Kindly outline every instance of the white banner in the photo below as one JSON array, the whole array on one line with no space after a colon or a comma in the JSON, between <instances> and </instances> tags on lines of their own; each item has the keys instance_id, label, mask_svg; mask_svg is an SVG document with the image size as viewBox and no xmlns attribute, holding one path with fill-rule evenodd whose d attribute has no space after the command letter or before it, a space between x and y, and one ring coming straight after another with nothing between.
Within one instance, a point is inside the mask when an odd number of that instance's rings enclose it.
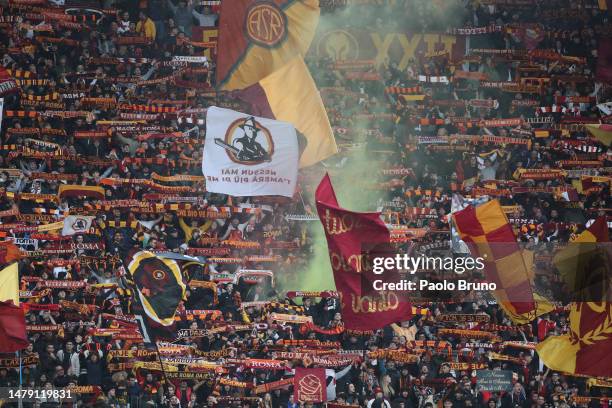
<instances>
[{"instance_id":1,"label":"white banner","mask_svg":"<svg viewBox=\"0 0 612 408\"><path fill-rule=\"evenodd\" d=\"M298 170L299 150L295 128L289 123L251 116L228 109L212 107L208 109L206 123L206 138L203 161L203 173L206 178L206 189L210 192L239 196L252 196L275 195L292 197L295 191Z\"/></svg>"},{"instance_id":2,"label":"white banner","mask_svg":"<svg viewBox=\"0 0 612 408\"><path fill-rule=\"evenodd\" d=\"M64 218L64 225L62 231L62 236L66 236L83 233L87 233L91 227L92 222L95 218L95 216L83 216L71 215Z\"/></svg>"}]
</instances>

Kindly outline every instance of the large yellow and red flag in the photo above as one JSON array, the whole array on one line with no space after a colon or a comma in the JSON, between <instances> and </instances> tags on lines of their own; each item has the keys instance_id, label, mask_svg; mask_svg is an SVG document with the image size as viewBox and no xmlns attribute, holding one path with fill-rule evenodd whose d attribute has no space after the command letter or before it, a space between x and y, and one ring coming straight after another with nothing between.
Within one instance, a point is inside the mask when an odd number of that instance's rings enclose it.
<instances>
[{"instance_id":1,"label":"large yellow and red flag","mask_svg":"<svg viewBox=\"0 0 612 408\"><path fill-rule=\"evenodd\" d=\"M305 55L309 48L317 26L320 13L318 0L275 0L269 1L247 0L222 1L220 16L217 64L217 83L220 90L233 90L245 88L257 82L281 67L297 55Z\"/></svg>"},{"instance_id":2,"label":"large yellow and red flag","mask_svg":"<svg viewBox=\"0 0 612 408\"><path fill-rule=\"evenodd\" d=\"M530 272L523 252L520 248L507 218L498 200L493 200L476 207L470 206L453 214L454 222L461 239L469 246L472 256L482 257L485 268L486 277L489 282L495 283L497 288L493 293L498 302L512 320L518 323L524 323L534 319L538 312L531 285Z\"/></svg>"},{"instance_id":3,"label":"large yellow and red flag","mask_svg":"<svg viewBox=\"0 0 612 408\"><path fill-rule=\"evenodd\" d=\"M569 373L593 376L612 377L612 365L607 357L612 353L612 304L610 300L610 261L609 234L606 219L600 218L555 256L554 263L559 270L567 286L576 295L576 301L571 304L569 319L569 334L550 337L535 347L541 359L549 368ZM596 245L604 242L609 244Z\"/></svg>"},{"instance_id":4,"label":"large yellow and red flag","mask_svg":"<svg viewBox=\"0 0 612 408\"><path fill-rule=\"evenodd\" d=\"M244 101L250 105L250 114L291 123L306 138L306 145L300 157L300 167L310 166L337 153L337 147L332 129L322 100L315 84L301 56L301 54L291 59L288 63L256 83L242 90L233 92L234 97Z\"/></svg>"}]
</instances>

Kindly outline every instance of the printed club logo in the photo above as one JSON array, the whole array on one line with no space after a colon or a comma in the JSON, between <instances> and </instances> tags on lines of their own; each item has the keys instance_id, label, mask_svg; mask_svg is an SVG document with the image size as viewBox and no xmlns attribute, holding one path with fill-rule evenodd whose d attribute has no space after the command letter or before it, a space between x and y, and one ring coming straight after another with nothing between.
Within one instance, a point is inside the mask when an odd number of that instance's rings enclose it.
<instances>
[{"instance_id":1,"label":"printed club logo","mask_svg":"<svg viewBox=\"0 0 612 408\"><path fill-rule=\"evenodd\" d=\"M250 7L247 13L245 25L248 38L255 43L261 46L269 48L275 47L286 38L287 32L286 16L275 4L266 2L267 3L257 3Z\"/></svg>"},{"instance_id":2,"label":"printed club logo","mask_svg":"<svg viewBox=\"0 0 612 408\"><path fill-rule=\"evenodd\" d=\"M298 401L318 401L322 400L323 392L323 386L319 378L312 374L307 374L299 380L299 392L300 390Z\"/></svg>"},{"instance_id":3,"label":"printed club logo","mask_svg":"<svg viewBox=\"0 0 612 408\"><path fill-rule=\"evenodd\" d=\"M87 228L87 220L82 218L76 218L72 225L72 229L75 231L85 231Z\"/></svg>"},{"instance_id":4,"label":"printed club logo","mask_svg":"<svg viewBox=\"0 0 612 408\"><path fill-rule=\"evenodd\" d=\"M236 163L246 165L255 165L271 161L274 151L274 143L270 131L252 117L242 118L232 122L228 128L225 135L225 140L216 137L215 142L220 147L224 148L230 160Z\"/></svg>"}]
</instances>

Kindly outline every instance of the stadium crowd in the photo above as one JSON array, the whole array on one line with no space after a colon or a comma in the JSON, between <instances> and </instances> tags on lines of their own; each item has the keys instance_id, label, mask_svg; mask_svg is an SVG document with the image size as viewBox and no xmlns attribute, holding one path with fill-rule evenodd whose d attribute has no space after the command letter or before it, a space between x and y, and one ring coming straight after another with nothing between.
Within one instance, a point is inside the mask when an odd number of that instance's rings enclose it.
<instances>
[{"instance_id":1,"label":"stadium crowd","mask_svg":"<svg viewBox=\"0 0 612 408\"><path fill-rule=\"evenodd\" d=\"M332 291L300 294L298 284L313 252L313 224L290 215L310 215L315 202L310 193L321 173L303 169L302 192L290 201L270 197L242 198L206 193L201 171L205 108L214 105L238 108L229 96L214 94L215 54L224 51L192 37L193 28L218 26L219 2L191 0L93 0L87 11L79 4L70 19L59 18L52 10L54 1L1 1L0 50L4 66L21 89L4 95L0 164L0 232L20 246L21 303L25 303L30 344L19 356L5 354L0 361L0 387L73 388L81 407L282 407L323 406L295 402L291 385L266 386L290 377L296 365L333 369L334 399L328 406L432 408L530 408L607 407L610 386L587 386L587 378L551 371L539 360L533 344L568 330L567 308L560 307L526 325L514 325L491 298L481 297L471 302L422 303L409 320L372 332L344 331L339 300ZM409 0L378 3L373 0L350 6L326 2L320 18L341 21L344 27L367 27L380 32L446 32L452 28L501 27L469 37L470 49L506 51L465 54L463 61L453 61L448 54L420 54L400 70L398 61L366 62L351 76L330 58L306 58L323 97L341 152L325 164L334 173L350 167L354 150L363 149L381 174L365 174L361 182L381 199L373 203L396 230L400 247L448 252L452 195L459 192L466 200L489 194L500 198L519 240L546 253L536 258L537 282L543 295L552 294L550 248L582 232L590 221L609 212L609 147L590 137L584 125L609 120L610 108L596 105L610 100L611 88L596 79L598 41L610 29L608 12L587 1L465 1L451 23L438 17L443 2ZM123 262L133 248L206 258L205 266L196 262L183 266L190 283L177 317L176 330L195 335L147 348L135 327L133 293L126 284ZM500 392L480 390L474 373L481 368L512 370L511 390ZM56 232L66 214L93 217L86 233L64 236ZM518 66L528 47L544 53ZM441 321L440 314L469 315L468 321ZM50 398L39 406L60 406L60 401ZM531 35L542 36L532 48ZM296 324L286 315L300 316ZM475 142L483 134L488 142Z\"/></svg>"}]
</instances>

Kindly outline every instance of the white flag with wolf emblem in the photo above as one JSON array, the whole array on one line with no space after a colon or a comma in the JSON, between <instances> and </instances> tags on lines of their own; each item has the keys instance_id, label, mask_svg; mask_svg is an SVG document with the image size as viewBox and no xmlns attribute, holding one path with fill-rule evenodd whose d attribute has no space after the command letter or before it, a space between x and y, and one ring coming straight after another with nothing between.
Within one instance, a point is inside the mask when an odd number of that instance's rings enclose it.
<instances>
[{"instance_id":1,"label":"white flag with wolf emblem","mask_svg":"<svg viewBox=\"0 0 612 408\"><path fill-rule=\"evenodd\" d=\"M275 195L292 197L295 191L298 170L299 150L296 129L289 123L257 117L227 109L212 107L207 110L205 143L202 168L206 181L206 191L237 196L252 196Z\"/></svg>"},{"instance_id":2,"label":"white flag with wolf emblem","mask_svg":"<svg viewBox=\"0 0 612 408\"><path fill-rule=\"evenodd\" d=\"M64 218L64 223L62 231L62 236L67 236L77 234L88 233L93 221L95 218L95 216L89 216L71 215Z\"/></svg>"}]
</instances>

